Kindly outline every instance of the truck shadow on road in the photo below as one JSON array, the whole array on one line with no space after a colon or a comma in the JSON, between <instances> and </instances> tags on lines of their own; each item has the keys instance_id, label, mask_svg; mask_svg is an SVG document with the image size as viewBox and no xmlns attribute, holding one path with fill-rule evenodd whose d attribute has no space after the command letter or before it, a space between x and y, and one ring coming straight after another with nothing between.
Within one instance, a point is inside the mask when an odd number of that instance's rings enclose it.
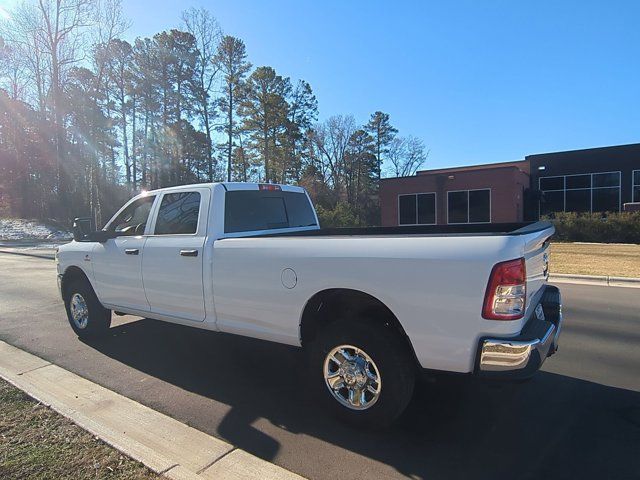
<instances>
[{"instance_id":1,"label":"truck shadow on road","mask_svg":"<svg viewBox=\"0 0 640 480\"><path fill-rule=\"evenodd\" d=\"M349 478L376 477L376 473L354 470L346 463L352 452L392 467L400 475L421 478L636 478L640 469L638 450L640 443L640 393L602 385L544 371L525 384L487 383L454 376L419 382L414 398L407 411L393 427L384 431L362 432L346 426L318 411L316 402L309 395L303 354L297 349L235 336L214 333L147 320L141 320L112 328L112 336L89 344L104 354L147 374L191 392L230 406L223 418L216 419L207 427L208 431L243 449L268 460L273 460L280 450L280 442L274 437L283 435L280 429L304 436L299 439L316 449L312 452L299 445L300 455L287 455L286 466L299 473L320 478ZM270 422L258 429L251 425L263 418ZM323 449L324 442L340 447ZM195 420L180 418L193 424Z\"/></svg>"}]
</instances>

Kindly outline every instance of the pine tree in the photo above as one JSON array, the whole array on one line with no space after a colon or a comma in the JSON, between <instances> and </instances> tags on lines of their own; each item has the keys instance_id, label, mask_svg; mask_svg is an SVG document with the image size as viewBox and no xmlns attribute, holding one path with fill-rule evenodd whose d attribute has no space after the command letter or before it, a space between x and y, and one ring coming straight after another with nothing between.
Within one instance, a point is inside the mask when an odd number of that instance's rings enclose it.
<instances>
[{"instance_id":1,"label":"pine tree","mask_svg":"<svg viewBox=\"0 0 640 480\"><path fill-rule=\"evenodd\" d=\"M286 130L288 110L289 106L286 99L290 92L291 87L289 78L278 75L272 67L259 67L249 77L243 89L242 99L240 105L240 112L243 118L243 130L249 133L250 141L250 147L259 154L262 159L264 167L264 182L278 181L278 172L282 171L283 158L284 158L281 139Z\"/></svg>"},{"instance_id":2,"label":"pine tree","mask_svg":"<svg viewBox=\"0 0 640 480\"><path fill-rule=\"evenodd\" d=\"M207 142L206 154L207 158L207 178L211 183L214 179L214 164L212 130L212 122L214 115L212 96L215 79L220 67L214 60L222 35L220 27L214 17L206 10L202 8L198 9L192 7L181 15L187 31L196 39L197 53L197 59L195 69L194 97L196 109L201 118L205 131Z\"/></svg>"},{"instance_id":3,"label":"pine tree","mask_svg":"<svg viewBox=\"0 0 640 480\"><path fill-rule=\"evenodd\" d=\"M317 100L308 82L303 80L299 80L289 99L289 104L285 135L285 156L282 168L280 182L285 184L289 181L299 182L302 168L302 158L305 148L307 135L317 117Z\"/></svg>"},{"instance_id":4,"label":"pine tree","mask_svg":"<svg viewBox=\"0 0 640 480\"><path fill-rule=\"evenodd\" d=\"M364 129L374 138L376 148L377 174L378 179L380 179L382 169L383 157L388 151L389 145L397 133L397 129L390 124L389 115L380 111L376 111L371 117Z\"/></svg>"},{"instance_id":5,"label":"pine tree","mask_svg":"<svg viewBox=\"0 0 640 480\"><path fill-rule=\"evenodd\" d=\"M347 193L347 200L357 214L360 222L371 224L372 211L374 204L371 199L377 195L377 160L375 155L376 145L372 136L361 129L352 134L345 155L345 181Z\"/></svg>"},{"instance_id":6,"label":"pine tree","mask_svg":"<svg viewBox=\"0 0 640 480\"><path fill-rule=\"evenodd\" d=\"M159 178L159 186L174 185L180 183L181 153L184 146L181 144L183 120L188 120L192 116L194 100L193 92L197 87L194 83L195 68L197 55L195 39L191 34L174 29L167 32L162 32L153 36L153 55L155 62L150 66L156 70L153 76L157 81L161 110L161 126L159 147L161 154L161 162L156 173Z\"/></svg>"},{"instance_id":7,"label":"pine tree","mask_svg":"<svg viewBox=\"0 0 640 480\"><path fill-rule=\"evenodd\" d=\"M128 121L128 117L131 109L131 105L129 97L133 56L133 50L131 46L128 42L118 39L114 39L101 49L101 53L106 59L106 76L108 87L112 92L112 97L114 100L116 113L119 117L120 135L122 154L124 160L126 184L130 191L132 187L132 170L129 146Z\"/></svg>"},{"instance_id":8,"label":"pine tree","mask_svg":"<svg viewBox=\"0 0 640 480\"><path fill-rule=\"evenodd\" d=\"M218 106L225 119L225 123L221 128L227 138L224 145L227 155L227 181L231 181L232 175L232 167L233 141L236 134L236 125L235 114L237 110L238 97L246 76L252 65L246 59L246 50L243 40L230 36L224 36L218 46L217 52L213 60L223 75L224 95L218 100Z\"/></svg>"}]
</instances>

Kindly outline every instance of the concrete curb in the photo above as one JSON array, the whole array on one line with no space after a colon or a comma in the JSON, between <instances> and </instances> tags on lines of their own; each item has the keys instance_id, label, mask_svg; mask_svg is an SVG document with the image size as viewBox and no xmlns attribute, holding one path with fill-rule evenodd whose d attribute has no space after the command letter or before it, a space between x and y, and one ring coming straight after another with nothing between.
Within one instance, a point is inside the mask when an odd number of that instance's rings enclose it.
<instances>
[{"instance_id":1,"label":"concrete curb","mask_svg":"<svg viewBox=\"0 0 640 480\"><path fill-rule=\"evenodd\" d=\"M144 464L153 471L170 479L263 480L299 480L303 477L239 449L228 443L197 430L42 359L4 342L0 341L0 376L32 397L56 411L126 455Z\"/></svg>"},{"instance_id":2,"label":"concrete curb","mask_svg":"<svg viewBox=\"0 0 640 480\"><path fill-rule=\"evenodd\" d=\"M579 274L551 274L549 277L549 282L556 283L567 283L593 285L606 286L611 286L633 288L640 288L640 278L609 276L577 275Z\"/></svg>"}]
</instances>

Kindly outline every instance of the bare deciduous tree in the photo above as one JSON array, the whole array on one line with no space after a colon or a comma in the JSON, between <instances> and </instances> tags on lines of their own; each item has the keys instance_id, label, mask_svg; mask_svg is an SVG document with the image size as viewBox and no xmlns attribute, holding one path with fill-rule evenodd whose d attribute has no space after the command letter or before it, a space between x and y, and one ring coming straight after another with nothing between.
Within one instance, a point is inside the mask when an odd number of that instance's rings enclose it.
<instances>
[{"instance_id":1,"label":"bare deciduous tree","mask_svg":"<svg viewBox=\"0 0 640 480\"><path fill-rule=\"evenodd\" d=\"M316 156L320 162L320 168L328 183L330 183L335 191L336 195L339 196L344 175L345 168L344 161L349 142L356 129L356 123L354 117L350 115L335 115L326 120L324 123L317 125L312 133L313 145L316 152Z\"/></svg>"},{"instance_id":2,"label":"bare deciduous tree","mask_svg":"<svg viewBox=\"0 0 640 480\"><path fill-rule=\"evenodd\" d=\"M390 164L387 169L390 176L401 177L415 175L416 171L423 165L429 155L429 151L425 151L424 143L420 139L411 136L407 137L397 137L392 140L388 146L387 153L387 159Z\"/></svg>"},{"instance_id":3,"label":"bare deciduous tree","mask_svg":"<svg viewBox=\"0 0 640 480\"><path fill-rule=\"evenodd\" d=\"M0 39L0 88L4 87L12 100L25 100L25 93L28 75L27 65L19 49L5 43L1 36Z\"/></svg>"}]
</instances>

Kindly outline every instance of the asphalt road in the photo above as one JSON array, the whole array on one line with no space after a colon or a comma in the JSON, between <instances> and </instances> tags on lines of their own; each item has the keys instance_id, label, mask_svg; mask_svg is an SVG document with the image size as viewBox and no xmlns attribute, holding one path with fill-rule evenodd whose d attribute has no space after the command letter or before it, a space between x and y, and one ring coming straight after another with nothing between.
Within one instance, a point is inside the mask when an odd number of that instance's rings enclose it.
<instances>
[{"instance_id":1,"label":"asphalt road","mask_svg":"<svg viewBox=\"0 0 640 480\"><path fill-rule=\"evenodd\" d=\"M409 409L391 429L381 432L363 432L351 429L324 415L307 393L302 356L298 349L131 317L117 317L110 337L95 343L82 343L69 328L56 286L54 263L50 260L0 253L0 338L151 407L311 479L400 478L455 479L550 478L613 479L640 478L640 289L562 285L566 320L559 351L530 382L519 384L485 383L454 375L421 382Z\"/></svg>"}]
</instances>

